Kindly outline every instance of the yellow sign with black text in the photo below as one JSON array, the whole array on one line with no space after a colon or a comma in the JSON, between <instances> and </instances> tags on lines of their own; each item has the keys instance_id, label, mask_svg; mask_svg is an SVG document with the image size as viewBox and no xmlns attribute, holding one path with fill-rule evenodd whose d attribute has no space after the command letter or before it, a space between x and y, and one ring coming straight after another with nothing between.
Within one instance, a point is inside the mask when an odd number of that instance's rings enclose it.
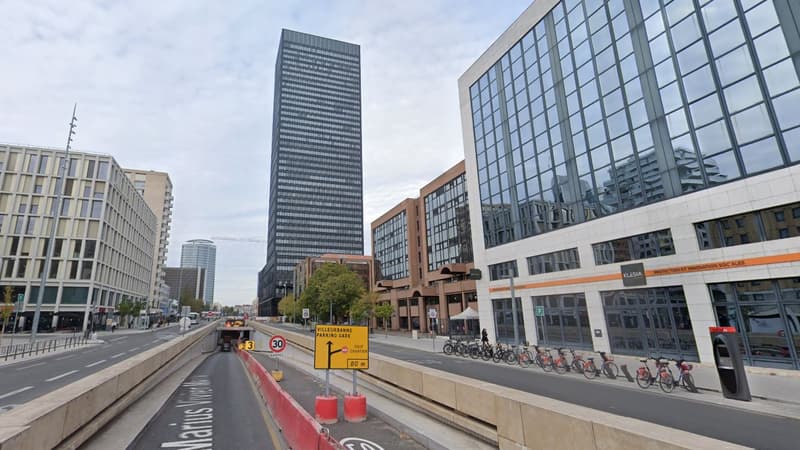
<instances>
[{"instance_id":1,"label":"yellow sign with black text","mask_svg":"<svg viewBox=\"0 0 800 450\"><path fill-rule=\"evenodd\" d=\"M314 369L369 369L368 328L363 326L317 325L315 331L315 344Z\"/></svg>"},{"instance_id":2,"label":"yellow sign with black text","mask_svg":"<svg viewBox=\"0 0 800 450\"><path fill-rule=\"evenodd\" d=\"M251 351L255 349L255 342L252 340L246 340L241 342L240 342L238 346L239 350L246 350Z\"/></svg>"}]
</instances>

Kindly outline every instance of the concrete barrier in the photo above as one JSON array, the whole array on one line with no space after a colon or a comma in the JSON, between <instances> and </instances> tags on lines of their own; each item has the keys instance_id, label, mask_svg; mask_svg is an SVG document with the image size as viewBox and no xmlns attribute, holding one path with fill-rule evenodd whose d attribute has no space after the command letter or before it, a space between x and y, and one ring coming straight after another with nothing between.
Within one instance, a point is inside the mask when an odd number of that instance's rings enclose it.
<instances>
[{"instance_id":1,"label":"concrete barrier","mask_svg":"<svg viewBox=\"0 0 800 450\"><path fill-rule=\"evenodd\" d=\"M5 415L0 426L0 450L54 448L76 448L92 435L82 431L86 426L97 431L114 416L103 412L114 408L123 409L135 399L128 395L151 379L166 365L187 350L200 343L202 339L215 331L216 324L212 323L175 340L164 343L31 401L17 408L10 414ZM129 396L123 405L119 402Z\"/></svg>"},{"instance_id":2,"label":"concrete barrier","mask_svg":"<svg viewBox=\"0 0 800 450\"><path fill-rule=\"evenodd\" d=\"M423 400L451 408L454 414L438 413L439 419L463 428L468 428L459 418L466 417L496 428L495 443L502 449L546 448L551 449L593 448L600 449L632 448L663 449L742 449L746 447L659 425L588 408L434 369L423 367L380 355L370 354L370 369L363 371L372 378L398 388ZM313 352L314 337L262 324L253 324L256 330L265 334L281 334L294 346ZM430 414L436 408L428 408ZM490 433L481 433L486 438Z\"/></svg>"}]
</instances>

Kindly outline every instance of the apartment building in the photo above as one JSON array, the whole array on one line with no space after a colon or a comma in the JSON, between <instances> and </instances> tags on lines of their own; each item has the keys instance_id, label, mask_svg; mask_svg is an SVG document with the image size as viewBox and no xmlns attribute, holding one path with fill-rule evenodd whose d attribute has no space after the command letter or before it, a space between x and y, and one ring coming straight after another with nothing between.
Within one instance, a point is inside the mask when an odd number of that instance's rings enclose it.
<instances>
[{"instance_id":1,"label":"apartment building","mask_svg":"<svg viewBox=\"0 0 800 450\"><path fill-rule=\"evenodd\" d=\"M136 189L156 216L158 232L152 267L150 309L163 311L169 307L169 297L164 295L165 271L171 224L173 204L174 200L172 183L167 173L148 170L123 169L125 173L133 183Z\"/></svg>"},{"instance_id":2,"label":"apartment building","mask_svg":"<svg viewBox=\"0 0 800 450\"><path fill-rule=\"evenodd\" d=\"M0 248L2 252L2 289L10 285L15 300L22 299L23 310L16 325L29 330L38 296L41 276L44 270L47 246L55 212L59 211L52 262L47 276L39 329L86 327L91 319L100 324L111 317L121 301L146 302L150 294L151 272L157 237L157 218L112 156L71 151L66 162L64 151L30 146L0 145ZM63 189L64 198L60 206L56 203L58 189ZM64 183L59 183L59 167L64 171Z\"/></svg>"}]
</instances>

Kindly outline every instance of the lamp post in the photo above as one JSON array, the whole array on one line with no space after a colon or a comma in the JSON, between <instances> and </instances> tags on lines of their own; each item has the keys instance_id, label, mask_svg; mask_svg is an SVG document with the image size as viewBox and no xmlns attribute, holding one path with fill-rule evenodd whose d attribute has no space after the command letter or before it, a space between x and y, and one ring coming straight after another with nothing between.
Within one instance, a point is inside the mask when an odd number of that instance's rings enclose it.
<instances>
[{"instance_id":1,"label":"lamp post","mask_svg":"<svg viewBox=\"0 0 800 450\"><path fill-rule=\"evenodd\" d=\"M56 188L56 198L53 210L53 220L51 224L49 239L47 245L47 251L43 269L41 275L31 332L31 346L35 341L37 336L38 328L46 283L50 270L55 244L55 237L62 206L64 181L66 168L69 163L69 152L77 121L76 112L77 104L75 104L70 124L64 159L58 168ZM88 309L89 305L87 303L87 310L84 319L84 330L86 327L86 316L88 316Z\"/></svg>"},{"instance_id":2,"label":"lamp post","mask_svg":"<svg viewBox=\"0 0 800 450\"><path fill-rule=\"evenodd\" d=\"M510 269L507 277L510 284L510 290L512 310L513 331L514 335L514 346L519 346L519 339L518 320L517 322L518 315L517 311L515 294L514 279L514 274Z\"/></svg>"}]
</instances>

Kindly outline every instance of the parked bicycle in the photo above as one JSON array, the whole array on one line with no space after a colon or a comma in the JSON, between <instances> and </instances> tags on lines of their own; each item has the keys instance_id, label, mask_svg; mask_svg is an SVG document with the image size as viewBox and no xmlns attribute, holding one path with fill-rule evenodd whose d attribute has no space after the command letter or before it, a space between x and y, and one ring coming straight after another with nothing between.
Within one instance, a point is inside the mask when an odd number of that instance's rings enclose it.
<instances>
[{"instance_id":1,"label":"parked bicycle","mask_svg":"<svg viewBox=\"0 0 800 450\"><path fill-rule=\"evenodd\" d=\"M527 342L519 347L515 349L517 357L518 362L521 367L526 368L530 366L534 361L534 355L530 352Z\"/></svg>"},{"instance_id":2,"label":"parked bicycle","mask_svg":"<svg viewBox=\"0 0 800 450\"><path fill-rule=\"evenodd\" d=\"M574 349L570 348L569 351L572 357L572 362L571 360L570 366L571 370L577 373L584 373L584 368L588 362L583 359L582 355L575 353Z\"/></svg>"},{"instance_id":3,"label":"parked bicycle","mask_svg":"<svg viewBox=\"0 0 800 450\"><path fill-rule=\"evenodd\" d=\"M535 351L534 362L541 368L546 372L552 371L554 367L553 364L553 359L549 348L543 349L538 346L534 346Z\"/></svg>"},{"instance_id":4,"label":"parked bicycle","mask_svg":"<svg viewBox=\"0 0 800 450\"><path fill-rule=\"evenodd\" d=\"M609 357L607 353L602 351L598 352L602 358L603 362L600 368L601 372L605 374L608 378L615 378L619 377L620 371L613 358Z\"/></svg>"},{"instance_id":5,"label":"parked bicycle","mask_svg":"<svg viewBox=\"0 0 800 450\"><path fill-rule=\"evenodd\" d=\"M567 349L563 348L559 348L555 350L557 351L557 355L553 362L554 367L557 373L562 374L566 373L569 369L570 366L568 362L566 357Z\"/></svg>"},{"instance_id":6,"label":"parked bicycle","mask_svg":"<svg viewBox=\"0 0 800 450\"><path fill-rule=\"evenodd\" d=\"M675 386L680 386L692 393L697 393L697 389L694 382L691 372L693 365L688 363L685 360L681 359L679 360L670 360L675 364L679 374L677 378L673 378L669 383L666 379L663 384L660 384L661 388L666 392L672 392Z\"/></svg>"},{"instance_id":7,"label":"parked bicycle","mask_svg":"<svg viewBox=\"0 0 800 450\"><path fill-rule=\"evenodd\" d=\"M636 382L642 389L646 389L657 382L662 390L667 393L671 392L674 388L674 377L669 368L669 360L660 357L653 356L640 359L643 364L637 371ZM651 359L655 362L655 371L651 371L648 364Z\"/></svg>"}]
</instances>

